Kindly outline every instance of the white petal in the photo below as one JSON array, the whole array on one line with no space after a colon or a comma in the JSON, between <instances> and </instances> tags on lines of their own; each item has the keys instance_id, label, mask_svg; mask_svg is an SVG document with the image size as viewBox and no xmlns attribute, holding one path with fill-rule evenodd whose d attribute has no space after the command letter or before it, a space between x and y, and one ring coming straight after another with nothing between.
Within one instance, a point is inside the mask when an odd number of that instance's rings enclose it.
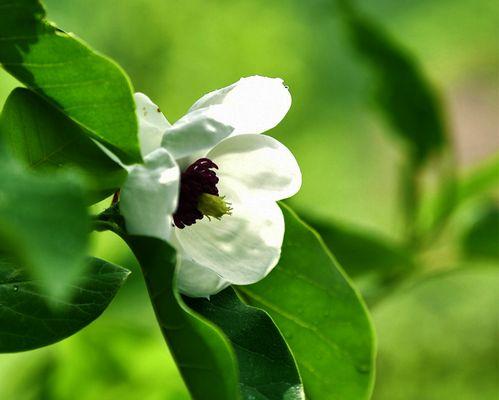
<instances>
[{"instance_id":1,"label":"white petal","mask_svg":"<svg viewBox=\"0 0 499 400\"><path fill-rule=\"evenodd\" d=\"M190 111L202 109L211 106L220 105L220 110L218 114L219 121L234 127L233 135L258 133L262 133L276 126L286 115L291 105L291 96L288 89L283 83L282 79L257 76L251 76L240 80L232 85L207 94L200 99L191 107Z\"/></svg>"},{"instance_id":2,"label":"white petal","mask_svg":"<svg viewBox=\"0 0 499 400\"><path fill-rule=\"evenodd\" d=\"M233 187L240 187L247 191L253 196L259 196L274 200L280 200L292 196L300 189L302 180L300 169L294 156L285 146L272 137L264 135L241 135L226 139L213 148L206 157L215 162L219 168L217 174L221 181L225 182Z\"/></svg>"},{"instance_id":3,"label":"white petal","mask_svg":"<svg viewBox=\"0 0 499 400\"><path fill-rule=\"evenodd\" d=\"M155 237L165 240L169 239L171 231L171 216L177 207L180 173L178 166L169 153L164 148L159 148L145 157L144 164L138 164L127 168L129 173L121 192L120 210L124 217L128 233L136 235L142 235Z\"/></svg>"},{"instance_id":4,"label":"white petal","mask_svg":"<svg viewBox=\"0 0 499 400\"><path fill-rule=\"evenodd\" d=\"M229 286L231 284L220 277L220 276L208 268L202 266L193 261L183 257L181 257L177 274L177 285L180 292L191 297L208 297L217 293Z\"/></svg>"},{"instance_id":5,"label":"white petal","mask_svg":"<svg viewBox=\"0 0 499 400\"><path fill-rule=\"evenodd\" d=\"M277 263L279 259L284 233L284 220L281 210L275 202L257 198L239 198L227 188L219 184L220 190L232 204L234 214L224 216L219 220L212 219L210 222L206 217L192 225L183 229L174 228L175 236L186 254L199 264L210 269L232 284L251 284L264 278Z\"/></svg>"},{"instance_id":6,"label":"white petal","mask_svg":"<svg viewBox=\"0 0 499 400\"><path fill-rule=\"evenodd\" d=\"M191 155L200 151L210 149L233 132L233 128L218 121L216 108L210 108L202 110L194 111L189 113L179 120L171 127L167 129L161 143L170 153L176 159Z\"/></svg>"},{"instance_id":7,"label":"white petal","mask_svg":"<svg viewBox=\"0 0 499 400\"><path fill-rule=\"evenodd\" d=\"M139 138L142 156L144 157L151 152L159 147L160 147L162 137L165 131L170 125L165 117L160 110L158 106L151 101L147 96L141 93L135 93L134 96L136 107L136 113L139 125Z\"/></svg>"}]
</instances>

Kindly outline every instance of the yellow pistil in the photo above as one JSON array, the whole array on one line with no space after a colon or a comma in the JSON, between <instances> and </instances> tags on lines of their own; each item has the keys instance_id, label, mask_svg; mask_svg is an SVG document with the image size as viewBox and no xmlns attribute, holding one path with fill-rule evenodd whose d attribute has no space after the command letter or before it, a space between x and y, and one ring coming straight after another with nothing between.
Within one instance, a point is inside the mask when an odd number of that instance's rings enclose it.
<instances>
[{"instance_id":1,"label":"yellow pistil","mask_svg":"<svg viewBox=\"0 0 499 400\"><path fill-rule=\"evenodd\" d=\"M232 215L232 209L229 203L225 201L225 196L219 197L219 196L203 193L199 198L197 208L202 214L208 217L208 218L213 217L220 220L223 215Z\"/></svg>"}]
</instances>

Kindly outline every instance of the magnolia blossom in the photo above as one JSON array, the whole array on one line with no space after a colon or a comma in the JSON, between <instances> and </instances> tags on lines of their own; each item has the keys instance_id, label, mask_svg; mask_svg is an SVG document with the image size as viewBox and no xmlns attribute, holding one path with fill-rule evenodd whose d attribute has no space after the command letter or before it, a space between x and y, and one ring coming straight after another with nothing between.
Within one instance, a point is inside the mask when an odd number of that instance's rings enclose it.
<instances>
[{"instance_id":1,"label":"magnolia blossom","mask_svg":"<svg viewBox=\"0 0 499 400\"><path fill-rule=\"evenodd\" d=\"M260 134L278 125L291 106L291 95L282 80L254 76L242 79L228 87L206 94L191 107L186 115L173 124L169 123L158 107L145 94L137 93L135 98L139 123L139 134L144 164L128 167L129 176L122 190L120 207L130 233L157 237L166 240L176 248L178 256L178 288L184 294L195 297L207 297L218 292L231 284L244 285L254 283L265 277L279 261L285 226L282 213L276 202L294 195L301 187L301 172L294 157L288 149L274 138Z\"/></svg>"}]
</instances>

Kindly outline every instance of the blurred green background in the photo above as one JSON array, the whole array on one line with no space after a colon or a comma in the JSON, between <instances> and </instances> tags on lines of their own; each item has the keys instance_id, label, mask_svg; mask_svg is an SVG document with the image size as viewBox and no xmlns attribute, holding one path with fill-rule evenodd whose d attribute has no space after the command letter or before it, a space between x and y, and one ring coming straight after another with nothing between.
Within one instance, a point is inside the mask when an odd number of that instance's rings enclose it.
<instances>
[{"instance_id":1,"label":"blurred green background","mask_svg":"<svg viewBox=\"0 0 499 400\"><path fill-rule=\"evenodd\" d=\"M332 1L194 0L131 0L121 3L109 0L45 0L50 18L66 31L74 32L97 49L115 59L128 73L136 90L145 92L158 104L171 122L179 118L200 95L253 74L282 77L290 87L294 103L286 119L272 133L293 151L302 167L304 186L290 204L311 217L368 233L387 242L401 243L404 230L398 181L404 158L404 150L372 100L374 81L370 67L357 55ZM375 400L440 400L497 399L499 395L498 301L499 277L497 266L485 261L454 265L462 268L405 285L371 308L380 344ZM133 269L132 277L103 316L78 335L42 350L0 357L0 399L29 400L185 399L189 398L157 328L140 274L130 254L118 239L107 233L94 236L94 249L98 256ZM457 162L455 172L462 175L498 151L499 142L499 3L491 0L361 0L357 6L388 32L389 36L413 55L440 96ZM0 106L16 82L0 70Z\"/></svg>"}]
</instances>

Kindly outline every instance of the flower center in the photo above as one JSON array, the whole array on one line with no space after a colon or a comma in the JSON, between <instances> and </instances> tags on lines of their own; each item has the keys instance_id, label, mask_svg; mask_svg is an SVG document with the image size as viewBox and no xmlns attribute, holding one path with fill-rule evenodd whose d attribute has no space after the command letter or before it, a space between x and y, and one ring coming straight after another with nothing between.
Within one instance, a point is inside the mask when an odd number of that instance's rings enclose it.
<instances>
[{"instance_id":1,"label":"flower center","mask_svg":"<svg viewBox=\"0 0 499 400\"><path fill-rule=\"evenodd\" d=\"M224 200L224 197L220 197L217 185L219 179L213 169L218 169L217 165L207 158L200 158L192 164L181 174L179 204L176 212L173 216L174 225L180 229L192 225L205 216L219 219L225 215L230 215L232 210L229 203Z\"/></svg>"}]
</instances>

